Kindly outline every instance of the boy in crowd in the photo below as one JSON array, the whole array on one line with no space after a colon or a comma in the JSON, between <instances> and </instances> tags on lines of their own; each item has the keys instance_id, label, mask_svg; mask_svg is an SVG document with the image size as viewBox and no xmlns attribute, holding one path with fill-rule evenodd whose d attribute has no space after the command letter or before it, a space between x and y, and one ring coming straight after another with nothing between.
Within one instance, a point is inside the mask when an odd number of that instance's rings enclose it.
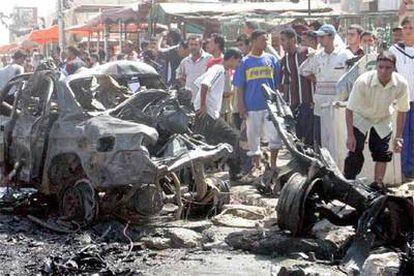
<instances>
[{"instance_id":1,"label":"boy in crowd","mask_svg":"<svg viewBox=\"0 0 414 276\"><path fill-rule=\"evenodd\" d=\"M237 69L234 75L233 84L237 89L238 97L238 108L240 116L246 119L247 137L249 148L248 156L252 156L253 168L250 174L253 178L260 177L262 173L260 163L261 152L260 145L261 134L263 130L266 134L271 152L270 169L275 171L278 152L282 145L278 134L273 124L267 119L268 113L266 106L266 99L262 88L262 84L267 84L270 88L275 89L279 86L281 70L279 62L275 56L268 54L264 52L267 45L267 33L262 30L254 30L251 35L251 53L243 58L241 64Z\"/></svg>"}]
</instances>

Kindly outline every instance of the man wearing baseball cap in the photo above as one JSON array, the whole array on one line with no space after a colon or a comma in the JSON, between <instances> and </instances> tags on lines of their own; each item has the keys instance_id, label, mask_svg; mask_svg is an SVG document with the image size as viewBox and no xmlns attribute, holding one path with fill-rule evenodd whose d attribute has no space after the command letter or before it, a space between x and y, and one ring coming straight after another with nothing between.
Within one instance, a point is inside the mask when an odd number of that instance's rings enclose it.
<instances>
[{"instance_id":1,"label":"man wearing baseball cap","mask_svg":"<svg viewBox=\"0 0 414 276\"><path fill-rule=\"evenodd\" d=\"M1 69L0 70L0 90L3 90L9 81L10 80L16 76L24 73L24 69L23 65L26 58L26 53L21 50L18 50L13 54L12 59L12 63Z\"/></svg>"},{"instance_id":2,"label":"man wearing baseball cap","mask_svg":"<svg viewBox=\"0 0 414 276\"><path fill-rule=\"evenodd\" d=\"M347 95L338 95L336 91L336 84L342 75L346 72L347 68L346 61L354 56L351 51L341 47L335 47L335 42L336 30L334 26L329 24L324 24L315 32L322 47L300 65L299 71L301 75L316 83L314 98L314 112L315 116L314 123L314 146L322 146L328 149L334 159L336 159L335 130L334 116L332 116L332 103L339 100L345 100Z\"/></svg>"}]
</instances>

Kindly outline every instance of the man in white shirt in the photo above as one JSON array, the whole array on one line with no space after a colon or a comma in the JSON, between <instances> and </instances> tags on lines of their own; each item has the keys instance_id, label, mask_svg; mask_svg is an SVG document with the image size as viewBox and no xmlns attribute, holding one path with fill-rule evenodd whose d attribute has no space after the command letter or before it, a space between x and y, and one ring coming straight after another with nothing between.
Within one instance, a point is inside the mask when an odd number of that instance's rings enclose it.
<instances>
[{"instance_id":1,"label":"man in white shirt","mask_svg":"<svg viewBox=\"0 0 414 276\"><path fill-rule=\"evenodd\" d=\"M347 95L337 94L336 87L337 82L347 69L346 61L352 58L353 54L349 50L334 46L334 41L336 33L335 27L326 23L315 32L319 39L320 43L323 48L319 50L313 55L309 55L309 58L304 61L299 68L299 73L303 76L316 83L314 98L314 145L326 147L330 152L334 160L336 156L335 133L335 123L332 114L333 102L340 100L345 100Z\"/></svg>"},{"instance_id":2,"label":"man in white shirt","mask_svg":"<svg viewBox=\"0 0 414 276\"><path fill-rule=\"evenodd\" d=\"M205 52L202 48L201 37L193 35L188 38L188 43L190 55L183 59L178 67L176 71L176 77L184 86L186 90L191 91L192 101L199 89L194 85L194 81L207 71L207 63L212 56L208 53Z\"/></svg>"},{"instance_id":3,"label":"man in white shirt","mask_svg":"<svg viewBox=\"0 0 414 276\"><path fill-rule=\"evenodd\" d=\"M397 126L395 132L394 147L394 151L399 152L404 145L402 135L406 113L409 109L408 95L409 91L406 79L395 71L396 58L391 52L385 51L377 57L377 69L362 74L356 81L351 92L346 110L347 138L347 147L349 151L348 155L345 160L344 172L344 176L349 179L354 179L361 171L364 161L363 149L368 132L369 132L369 146L375 166L374 177L375 182L373 184L374 188L383 188L383 180L386 168L386 163L392 161L392 153L389 149L389 144L392 132L392 116L394 112L394 102L396 103L395 108L398 112L397 117Z\"/></svg>"},{"instance_id":4,"label":"man in white shirt","mask_svg":"<svg viewBox=\"0 0 414 276\"><path fill-rule=\"evenodd\" d=\"M225 87L226 71L233 70L238 66L243 55L239 49L231 48L224 53L223 64L216 64L209 68L207 72L200 77L195 81L195 85L199 88L193 100L194 108L196 112L196 117L194 131L203 135L209 144L227 143L233 146L233 154L228 160L230 179L235 181L239 176L240 169L239 146L239 133L220 117L220 112L222 104L223 95Z\"/></svg>"},{"instance_id":5,"label":"man in white shirt","mask_svg":"<svg viewBox=\"0 0 414 276\"><path fill-rule=\"evenodd\" d=\"M26 58L26 54L23 51L19 50L17 51L16 51L12 57L13 60L11 64L8 65L1 69L0 70L0 90L3 90L6 86L9 81L16 76L24 73L24 69L23 65Z\"/></svg>"},{"instance_id":6,"label":"man in white shirt","mask_svg":"<svg viewBox=\"0 0 414 276\"><path fill-rule=\"evenodd\" d=\"M390 51L396 56L396 71L407 79L410 91L409 95L410 101L410 109L407 113L405 126L403 135L404 143L401 156L402 173L406 179L414 178L414 38L414 27L411 23L414 18L413 16L406 16L402 21L401 26L402 24L404 43L397 43L390 47Z\"/></svg>"}]
</instances>

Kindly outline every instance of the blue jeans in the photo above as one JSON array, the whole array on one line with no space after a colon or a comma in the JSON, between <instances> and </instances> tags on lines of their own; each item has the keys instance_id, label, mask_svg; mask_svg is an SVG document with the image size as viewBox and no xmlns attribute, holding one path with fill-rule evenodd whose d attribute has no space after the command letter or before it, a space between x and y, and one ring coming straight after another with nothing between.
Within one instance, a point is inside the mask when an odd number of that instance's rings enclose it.
<instances>
[{"instance_id":1,"label":"blue jeans","mask_svg":"<svg viewBox=\"0 0 414 276\"><path fill-rule=\"evenodd\" d=\"M406 113L406 117L404 130L403 135L404 142L402 151L401 156L402 170L404 177L414 177L414 102L410 102L410 110Z\"/></svg>"}]
</instances>

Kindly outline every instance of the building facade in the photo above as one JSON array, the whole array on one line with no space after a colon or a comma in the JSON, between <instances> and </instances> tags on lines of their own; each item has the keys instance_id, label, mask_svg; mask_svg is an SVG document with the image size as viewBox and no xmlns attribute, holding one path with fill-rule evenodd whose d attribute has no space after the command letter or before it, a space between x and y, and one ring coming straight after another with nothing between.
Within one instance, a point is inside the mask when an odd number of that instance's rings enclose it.
<instances>
[{"instance_id":1,"label":"building facade","mask_svg":"<svg viewBox=\"0 0 414 276\"><path fill-rule=\"evenodd\" d=\"M370 12L393 11L398 11L402 0L339 0L341 1L335 0L326 0L328 3L335 4L340 1L341 9L348 12L352 12L356 13L369 11Z\"/></svg>"}]
</instances>

